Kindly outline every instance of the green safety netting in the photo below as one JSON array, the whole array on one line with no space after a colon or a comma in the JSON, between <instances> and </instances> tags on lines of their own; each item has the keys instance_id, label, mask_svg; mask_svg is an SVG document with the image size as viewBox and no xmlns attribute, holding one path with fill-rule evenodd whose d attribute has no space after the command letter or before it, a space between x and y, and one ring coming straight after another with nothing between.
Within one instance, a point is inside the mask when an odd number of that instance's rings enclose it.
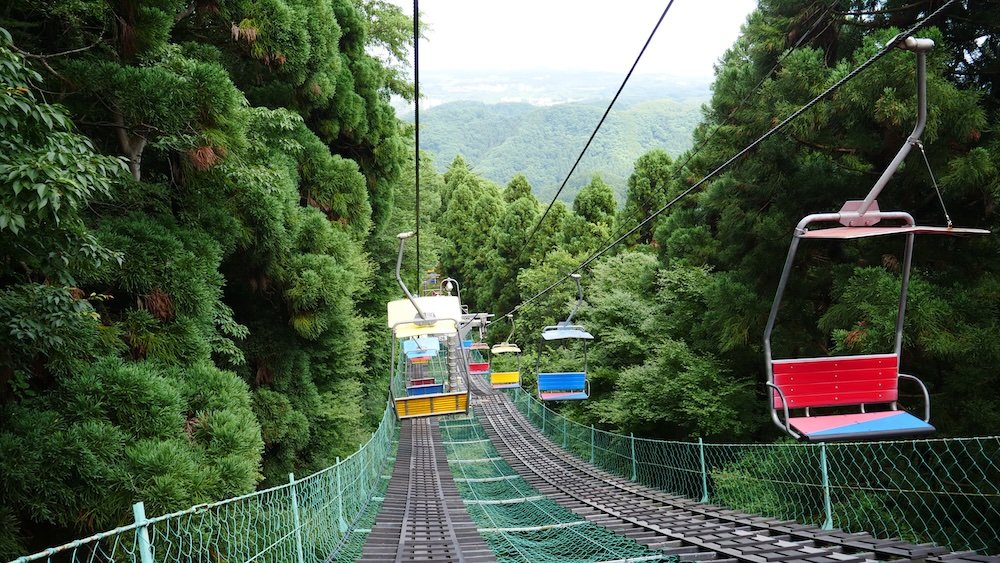
<instances>
[{"instance_id":1,"label":"green safety netting","mask_svg":"<svg viewBox=\"0 0 1000 563\"><path fill-rule=\"evenodd\" d=\"M142 512L142 503L136 503L134 523L31 555L16 559L14 563L33 561L80 563L96 561L135 562L216 561L299 562L349 561L359 556L387 485L398 437L398 425L391 408L387 408L378 429L358 451L334 465L302 479L291 478L288 484L209 504L199 505L174 513L147 519Z\"/></svg>"},{"instance_id":2,"label":"green safety netting","mask_svg":"<svg viewBox=\"0 0 1000 563\"><path fill-rule=\"evenodd\" d=\"M519 411L552 441L602 469L664 491L750 513L855 532L868 532L877 537L894 537L917 543L931 542L957 550L971 550L992 554L1000 553L1000 436L986 437L856 443L811 444L792 442L765 444L717 444L652 440L617 434L576 423L556 413L521 388L509 391Z\"/></svg>"},{"instance_id":3,"label":"green safety netting","mask_svg":"<svg viewBox=\"0 0 1000 563\"><path fill-rule=\"evenodd\" d=\"M519 476L500 456L475 418L461 417L440 421L443 443L456 484L468 511L484 539L500 561L575 561L579 562L619 560L636 561L659 560L678 560L650 549L588 521L540 494Z\"/></svg>"},{"instance_id":4,"label":"green safety netting","mask_svg":"<svg viewBox=\"0 0 1000 563\"><path fill-rule=\"evenodd\" d=\"M517 388L511 394L519 410L557 444L601 468L662 490L752 513L918 542L932 542L955 549L999 553L1000 545L1000 437L833 444L718 444L649 440L611 433L569 421ZM150 519L139 513L135 523L15 560L19 563L30 561L140 561L143 550L153 555L152 561L226 560L297 561L351 560L359 554L380 506L399 427L388 409L377 432L358 452L338 464L292 483ZM523 515L533 521L546 517L568 529L586 525L547 500L520 503L470 505L470 512L484 530L484 536L502 559L516 559L524 554L557 559L561 549L580 549L575 533L557 538L547 535L558 528L539 530L516 524ZM473 500L505 500L537 495L504 464L475 420L445 421L451 466L462 494ZM609 548L622 539L613 535Z\"/></svg>"},{"instance_id":5,"label":"green safety netting","mask_svg":"<svg viewBox=\"0 0 1000 563\"><path fill-rule=\"evenodd\" d=\"M361 557L368 536L376 522L377 516L382 507L385 493L391 480L391 473L381 474L380 485L375 491L367 507L354 522L347 536L328 561L332 563L343 563L352 562ZM390 462L395 460L390 458Z\"/></svg>"},{"instance_id":6,"label":"green safety netting","mask_svg":"<svg viewBox=\"0 0 1000 563\"><path fill-rule=\"evenodd\" d=\"M469 363L485 363L486 359L482 352L477 349L471 349L467 351L468 359Z\"/></svg>"}]
</instances>

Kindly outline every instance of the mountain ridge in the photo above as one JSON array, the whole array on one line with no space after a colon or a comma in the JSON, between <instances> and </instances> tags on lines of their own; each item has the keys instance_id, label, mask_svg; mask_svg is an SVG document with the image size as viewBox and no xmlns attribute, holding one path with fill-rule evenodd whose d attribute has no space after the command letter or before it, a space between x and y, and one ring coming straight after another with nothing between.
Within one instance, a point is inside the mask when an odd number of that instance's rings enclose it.
<instances>
[{"instance_id":1,"label":"mountain ridge","mask_svg":"<svg viewBox=\"0 0 1000 563\"><path fill-rule=\"evenodd\" d=\"M597 100L542 106L519 102L486 103L472 100L455 100L421 110L421 148L434 153L437 167L443 172L459 153L477 173L503 186L516 174L524 173L539 199L550 199L569 171L606 108L606 103ZM624 197L627 179L638 157L654 148L663 148L674 157L691 146L691 133L699 120L704 97L679 101L664 98L621 102L610 112L575 171L560 199L570 203L577 192L597 173L612 187L620 202ZM401 117L412 124L412 112Z\"/></svg>"}]
</instances>

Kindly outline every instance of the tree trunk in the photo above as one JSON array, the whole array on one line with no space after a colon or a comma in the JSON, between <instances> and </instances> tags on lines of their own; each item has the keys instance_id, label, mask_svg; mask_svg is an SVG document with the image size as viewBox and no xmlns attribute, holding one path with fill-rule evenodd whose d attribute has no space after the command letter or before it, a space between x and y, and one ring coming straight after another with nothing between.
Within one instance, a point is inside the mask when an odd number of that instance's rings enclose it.
<instances>
[{"instance_id":1,"label":"tree trunk","mask_svg":"<svg viewBox=\"0 0 1000 563\"><path fill-rule=\"evenodd\" d=\"M141 181L141 156L146 143L146 138L139 136L134 137L128 133L125 126L124 117L120 112L114 112L114 120L117 134L121 148L128 160L128 165L135 181Z\"/></svg>"}]
</instances>

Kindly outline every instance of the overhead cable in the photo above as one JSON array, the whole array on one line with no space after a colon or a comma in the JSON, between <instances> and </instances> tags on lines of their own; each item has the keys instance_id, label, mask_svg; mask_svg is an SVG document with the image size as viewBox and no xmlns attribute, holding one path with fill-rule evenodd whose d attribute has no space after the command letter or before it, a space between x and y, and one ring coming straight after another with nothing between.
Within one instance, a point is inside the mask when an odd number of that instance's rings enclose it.
<instances>
[{"instance_id":1,"label":"overhead cable","mask_svg":"<svg viewBox=\"0 0 1000 563\"><path fill-rule=\"evenodd\" d=\"M946 2L911 27L895 36L879 51L817 96L808 102L701 179L611 243L591 255L573 270L546 288L520 304L504 315L512 314L546 294L574 274L578 273L654 219L707 182L726 170L735 162L775 134L781 131L794 120L839 89L862 72L884 57L905 39L924 26L932 19L953 4L956 0L947 0Z\"/></svg>"},{"instance_id":2,"label":"overhead cable","mask_svg":"<svg viewBox=\"0 0 1000 563\"><path fill-rule=\"evenodd\" d=\"M529 246L535 235L570 179L616 102L625 87L663 20L673 4L674 0L670 0L667 4L656 23L635 60L609 104L565 178L540 218L535 225L511 264L515 264L523 253L525 248Z\"/></svg>"},{"instance_id":3,"label":"overhead cable","mask_svg":"<svg viewBox=\"0 0 1000 563\"><path fill-rule=\"evenodd\" d=\"M677 179L685 168L716 135L722 129L736 116L737 112L745 106L753 96L767 81L781 65L788 55L803 44L824 18L832 9L835 4L830 4L803 35L802 34L793 46L785 50L772 67L765 73L754 87L744 95L740 102L728 112L724 120L712 129L693 150L687 152L684 161L674 167L674 172L667 182ZM602 242L602 246L617 238L623 228L621 225L615 232ZM830 24L829 22L820 33L828 28Z\"/></svg>"},{"instance_id":4,"label":"overhead cable","mask_svg":"<svg viewBox=\"0 0 1000 563\"><path fill-rule=\"evenodd\" d=\"M423 278L420 265L420 162L419 109L419 11L418 0L413 0L413 31L414 53L414 122L415 144L415 238L416 279L419 284Z\"/></svg>"}]
</instances>

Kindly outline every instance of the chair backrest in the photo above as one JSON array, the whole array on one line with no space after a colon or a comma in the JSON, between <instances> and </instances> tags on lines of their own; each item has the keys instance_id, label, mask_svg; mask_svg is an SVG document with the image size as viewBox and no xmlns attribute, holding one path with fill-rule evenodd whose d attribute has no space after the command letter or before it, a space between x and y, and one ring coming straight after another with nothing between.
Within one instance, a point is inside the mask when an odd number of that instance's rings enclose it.
<instances>
[{"instance_id":1,"label":"chair backrest","mask_svg":"<svg viewBox=\"0 0 1000 563\"><path fill-rule=\"evenodd\" d=\"M772 364L774 384L781 389L790 409L895 402L898 396L898 356L894 354L773 360ZM782 400L778 393L772 389L773 409L783 409Z\"/></svg>"},{"instance_id":2,"label":"chair backrest","mask_svg":"<svg viewBox=\"0 0 1000 563\"><path fill-rule=\"evenodd\" d=\"M423 338L410 339L404 340L402 346L404 351L409 357L430 356L435 356L439 353L440 342L437 338L431 337L421 337Z\"/></svg>"},{"instance_id":3,"label":"chair backrest","mask_svg":"<svg viewBox=\"0 0 1000 563\"><path fill-rule=\"evenodd\" d=\"M511 372L493 372L491 375L491 384L496 385L517 385L520 381L520 373L516 370Z\"/></svg>"},{"instance_id":4,"label":"chair backrest","mask_svg":"<svg viewBox=\"0 0 1000 563\"><path fill-rule=\"evenodd\" d=\"M420 378L418 379L414 379L410 380L409 385L412 386L428 385L435 384L435 378Z\"/></svg>"},{"instance_id":5,"label":"chair backrest","mask_svg":"<svg viewBox=\"0 0 1000 563\"><path fill-rule=\"evenodd\" d=\"M538 391L582 391L586 389L586 374L582 372L559 372L555 373L538 373Z\"/></svg>"},{"instance_id":6,"label":"chair backrest","mask_svg":"<svg viewBox=\"0 0 1000 563\"><path fill-rule=\"evenodd\" d=\"M407 396L413 396L444 393L444 388L443 384L429 384L427 385L423 385L407 386Z\"/></svg>"},{"instance_id":7,"label":"chair backrest","mask_svg":"<svg viewBox=\"0 0 1000 563\"><path fill-rule=\"evenodd\" d=\"M427 296L414 298L422 310L430 318L438 321L447 319L453 321L453 325L462 322L461 306L458 297L448 296ZM414 321L417 316L417 311L409 299L399 299L387 303L387 327L394 328L402 323Z\"/></svg>"}]
</instances>

